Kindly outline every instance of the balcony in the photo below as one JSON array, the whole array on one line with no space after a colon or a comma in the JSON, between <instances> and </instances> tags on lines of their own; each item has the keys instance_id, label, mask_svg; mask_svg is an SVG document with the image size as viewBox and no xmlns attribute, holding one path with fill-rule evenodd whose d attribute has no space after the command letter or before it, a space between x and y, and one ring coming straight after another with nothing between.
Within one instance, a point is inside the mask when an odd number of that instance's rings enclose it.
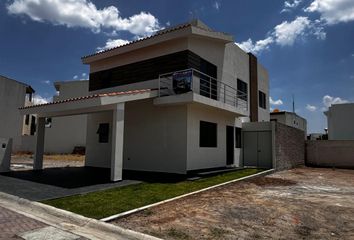
<instances>
[{"instance_id":1,"label":"balcony","mask_svg":"<svg viewBox=\"0 0 354 240\"><path fill-rule=\"evenodd\" d=\"M216 106L220 106L220 103L229 109L231 108L235 112L240 112L244 115L248 109L248 95L210 76L195 69L187 69L183 70L159 75L159 82L158 93L159 97L174 96L193 93L198 95L199 99L204 99Z\"/></svg>"}]
</instances>

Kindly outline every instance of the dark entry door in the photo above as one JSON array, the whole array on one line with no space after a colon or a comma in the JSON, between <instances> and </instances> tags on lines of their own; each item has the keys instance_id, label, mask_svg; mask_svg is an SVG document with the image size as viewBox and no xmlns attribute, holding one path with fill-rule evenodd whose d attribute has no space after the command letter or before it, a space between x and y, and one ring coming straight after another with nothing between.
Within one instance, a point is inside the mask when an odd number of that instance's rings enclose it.
<instances>
[{"instance_id":1,"label":"dark entry door","mask_svg":"<svg viewBox=\"0 0 354 240\"><path fill-rule=\"evenodd\" d=\"M226 129L226 145L227 165L231 165L234 164L234 145L235 147L234 140L234 127L230 126L227 126Z\"/></svg>"}]
</instances>

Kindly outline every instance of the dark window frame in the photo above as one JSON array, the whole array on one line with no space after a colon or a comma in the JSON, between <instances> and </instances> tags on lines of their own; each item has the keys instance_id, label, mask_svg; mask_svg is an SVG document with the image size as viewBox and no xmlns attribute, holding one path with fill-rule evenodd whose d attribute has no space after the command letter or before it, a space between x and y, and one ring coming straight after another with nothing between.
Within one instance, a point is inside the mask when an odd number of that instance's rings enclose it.
<instances>
[{"instance_id":1,"label":"dark window frame","mask_svg":"<svg viewBox=\"0 0 354 240\"><path fill-rule=\"evenodd\" d=\"M109 141L109 127L110 129L109 123L100 123L98 129L96 133L98 134L98 142L101 143L108 143Z\"/></svg>"},{"instance_id":2,"label":"dark window frame","mask_svg":"<svg viewBox=\"0 0 354 240\"><path fill-rule=\"evenodd\" d=\"M263 92L259 90L258 92L260 93L258 93L259 97L259 107L264 109L268 109L267 108L266 93Z\"/></svg>"},{"instance_id":3,"label":"dark window frame","mask_svg":"<svg viewBox=\"0 0 354 240\"><path fill-rule=\"evenodd\" d=\"M248 86L247 82L244 81L240 79L237 79L237 90L241 92L243 93L241 94L246 94L242 96L238 96L238 98L242 100L247 101L248 95Z\"/></svg>"},{"instance_id":4,"label":"dark window frame","mask_svg":"<svg viewBox=\"0 0 354 240\"><path fill-rule=\"evenodd\" d=\"M217 127L217 123L210 122L204 121L200 121L199 134L199 147L211 148L217 148L217 131L218 133Z\"/></svg>"}]
</instances>

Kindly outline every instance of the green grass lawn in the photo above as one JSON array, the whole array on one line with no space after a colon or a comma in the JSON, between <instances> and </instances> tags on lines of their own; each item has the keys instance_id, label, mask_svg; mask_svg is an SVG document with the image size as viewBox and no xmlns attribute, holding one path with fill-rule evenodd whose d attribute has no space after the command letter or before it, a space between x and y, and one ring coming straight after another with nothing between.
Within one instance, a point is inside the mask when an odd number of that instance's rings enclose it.
<instances>
[{"instance_id":1,"label":"green grass lawn","mask_svg":"<svg viewBox=\"0 0 354 240\"><path fill-rule=\"evenodd\" d=\"M244 169L214 176L208 177L193 181L182 181L175 183L142 183L100 191L79 195L44 201L43 203L59 208L63 209L89 217L99 219L123 212L154 203L194 191L211 186L257 173L264 170L258 169Z\"/></svg>"}]
</instances>

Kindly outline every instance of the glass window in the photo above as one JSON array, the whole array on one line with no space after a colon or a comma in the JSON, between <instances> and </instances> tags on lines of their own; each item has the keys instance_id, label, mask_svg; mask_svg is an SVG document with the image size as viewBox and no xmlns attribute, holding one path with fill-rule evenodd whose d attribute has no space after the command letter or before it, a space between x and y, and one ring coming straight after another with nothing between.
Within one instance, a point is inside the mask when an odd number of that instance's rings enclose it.
<instances>
[{"instance_id":1,"label":"glass window","mask_svg":"<svg viewBox=\"0 0 354 240\"><path fill-rule=\"evenodd\" d=\"M200 147L217 147L217 124L215 123L200 121Z\"/></svg>"}]
</instances>

